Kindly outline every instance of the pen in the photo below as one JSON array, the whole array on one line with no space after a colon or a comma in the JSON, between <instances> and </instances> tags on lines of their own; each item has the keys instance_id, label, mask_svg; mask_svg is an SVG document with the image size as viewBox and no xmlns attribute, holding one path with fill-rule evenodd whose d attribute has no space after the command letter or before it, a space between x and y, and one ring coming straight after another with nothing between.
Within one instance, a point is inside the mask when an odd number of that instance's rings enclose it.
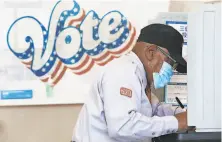
<instances>
[{"instance_id":1,"label":"pen","mask_svg":"<svg viewBox=\"0 0 222 142\"><path fill-rule=\"evenodd\" d=\"M176 99L176 100L179 105L183 110L184 108L184 106L181 102L177 96Z\"/></svg>"}]
</instances>

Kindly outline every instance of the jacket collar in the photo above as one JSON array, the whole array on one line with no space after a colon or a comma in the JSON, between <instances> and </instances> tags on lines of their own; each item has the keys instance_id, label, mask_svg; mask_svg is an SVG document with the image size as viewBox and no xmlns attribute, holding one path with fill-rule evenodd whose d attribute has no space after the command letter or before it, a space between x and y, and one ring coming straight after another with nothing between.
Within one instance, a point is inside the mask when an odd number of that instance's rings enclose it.
<instances>
[{"instance_id":1,"label":"jacket collar","mask_svg":"<svg viewBox=\"0 0 222 142\"><path fill-rule=\"evenodd\" d=\"M142 81L145 88L147 85L147 75L144 67L141 61L137 55L133 52L132 51L128 54L133 58L131 58L133 63L135 63L137 65L142 78Z\"/></svg>"}]
</instances>

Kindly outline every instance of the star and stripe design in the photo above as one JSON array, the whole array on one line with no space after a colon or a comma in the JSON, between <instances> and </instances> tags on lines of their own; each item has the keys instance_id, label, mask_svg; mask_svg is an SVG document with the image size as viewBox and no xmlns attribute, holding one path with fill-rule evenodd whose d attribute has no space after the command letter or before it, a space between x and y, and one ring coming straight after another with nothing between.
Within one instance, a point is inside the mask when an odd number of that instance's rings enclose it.
<instances>
[{"instance_id":1,"label":"star and stripe design","mask_svg":"<svg viewBox=\"0 0 222 142\"><path fill-rule=\"evenodd\" d=\"M110 43L106 43L100 42L99 45L92 49L88 50L83 47L83 44L81 44L77 53L70 58L66 59L62 59L57 55L56 48L56 44L57 38L62 31L66 28L70 26L78 28L81 35L84 34L80 29L82 23L86 15L85 12L79 5L76 1L73 1L73 8L69 10L63 10L57 20L57 24L55 29L50 29L52 20L49 23L49 27L47 30L44 25L39 22L35 17L27 16L17 19L12 25L9 30L13 27L16 23L25 18L29 18L30 20L34 20L40 25L42 32L43 39L42 43L43 47L41 49L41 57L46 54L49 54L48 59L43 66L38 69L34 69L33 66L35 52L37 49L35 46L35 39L28 35L25 39L26 42L29 43L29 48L22 53L18 53L14 51L9 42L8 43L10 49L14 54L17 57L37 76L44 82L49 82L52 86L56 85L65 73L66 70L69 69L75 74L82 75L90 71L94 64L97 64L101 66L105 65L113 59L117 58L131 50L135 44L136 40L135 41L136 30L131 24L121 13L117 11L121 16L121 23L113 30L109 33L114 34L123 28L123 31L120 37L114 41ZM89 12L93 12L93 18L98 19L99 23L93 27L93 34L92 36L94 40L99 40L99 26L102 21L94 10ZM65 44L70 44L70 42L75 42L70 35L67 35L65 39ZM59 1L55 6L51 16L53 16L53 13L62 1ZM52 48L51 53L47 53L47 48ZM54 19L50 16L50 20ZM110 24L114 21L110 20ZM49 37L53 35L55 37Z\"/></svg>"}]
</instances>

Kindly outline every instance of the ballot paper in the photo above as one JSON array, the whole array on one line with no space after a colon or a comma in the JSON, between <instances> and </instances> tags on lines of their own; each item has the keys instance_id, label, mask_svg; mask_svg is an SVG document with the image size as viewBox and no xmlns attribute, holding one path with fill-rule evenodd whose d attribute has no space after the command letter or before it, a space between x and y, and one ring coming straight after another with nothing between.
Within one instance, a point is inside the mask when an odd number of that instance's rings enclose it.
<instances>
[{"instance_id":1,"label":"ballot paper","mask_svg":"<svg viewBox=\"0 0 222 142\"><path fill-rule=\"evenodd\" d=\"M174 74L171 80L165 88L165 102L173 105L178 105L178 103L176 101L175 97L178 97L184 105L187 105L187 75L185 74L178 73L174 73Z\"/></svg>"}]
</instances>

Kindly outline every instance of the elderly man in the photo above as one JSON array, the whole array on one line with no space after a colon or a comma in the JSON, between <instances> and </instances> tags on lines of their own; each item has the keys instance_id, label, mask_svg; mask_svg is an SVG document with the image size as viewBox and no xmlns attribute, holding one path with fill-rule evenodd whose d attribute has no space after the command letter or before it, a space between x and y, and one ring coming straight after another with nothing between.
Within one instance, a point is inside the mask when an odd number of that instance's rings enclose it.
<instances>
[{"instance_id":1,"label":"elderly man","mask_svg":"<svg viewBox=\"0 0 222 142\"><path fill-rule=\"evenodd\" d=\"M100 76L93 85L88 99L85 103L80 113L76 126L74 130L73 141L78 142L125 142L150 141L152 137L156 137L162 135L171 133L188 128L187 127L187 113L183 111L179 110L176 111L172 108L158 102L157 97L151 95L151 91L152 85L155 89L164 87L170 80L173 74L173 70L177 70L179 72L186 72L186 63L182 56L182 52L183 38L181 34L173 28L169 26L161 24L152 24L142 29L137 42L132 52L117 59L108 64Z\"/></svg>"}]
</instances>

